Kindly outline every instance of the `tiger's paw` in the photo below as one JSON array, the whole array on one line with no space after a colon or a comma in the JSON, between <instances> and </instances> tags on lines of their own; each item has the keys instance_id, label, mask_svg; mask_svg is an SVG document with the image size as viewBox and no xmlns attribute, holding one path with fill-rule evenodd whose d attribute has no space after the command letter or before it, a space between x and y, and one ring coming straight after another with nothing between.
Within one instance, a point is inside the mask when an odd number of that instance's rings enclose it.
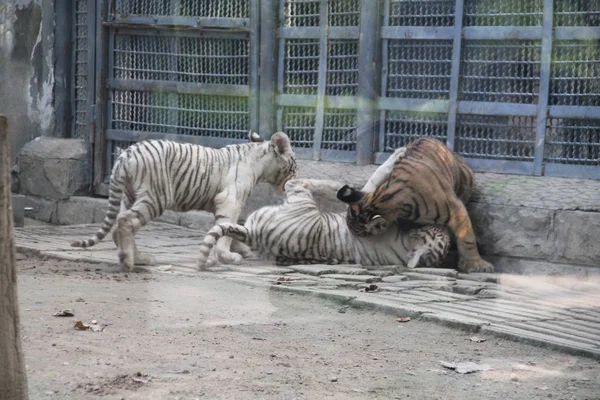
<instances>
[{"instance_id":1,"label":"tiger's paw","mask_svg":"<svg viewBox=\"0 0 600 400\"><path fill-rule=\"evenodd\" d=\"M156 258L153 255L139 252L135 254L135 265L139 265L152 266L157 264Z\"/></svg>"},{"instance_id":2,"label":"tiger's paw","mask_svg":"<svg viewBox=\"0 0 600 400\"><path fill-rule=\"evenodd\" d=\"M224 252L226 251L218 253L218 257L219 261L224 264L236 265L241 264L243 258L241 254L233 252Z\"/></svg>"},{"instance_id":3,"label":"tiger's paw","mask_svg":"<svg viewBox=\"0 0 600 400\"><path fill-rule=\"evenodd\" d=\"M465 260L461 258L458 265L458 270L465 273L478 272L494 272L494 266L490 263L486 261L481 258L473 260Z\"/></svg>"}]
</instances>

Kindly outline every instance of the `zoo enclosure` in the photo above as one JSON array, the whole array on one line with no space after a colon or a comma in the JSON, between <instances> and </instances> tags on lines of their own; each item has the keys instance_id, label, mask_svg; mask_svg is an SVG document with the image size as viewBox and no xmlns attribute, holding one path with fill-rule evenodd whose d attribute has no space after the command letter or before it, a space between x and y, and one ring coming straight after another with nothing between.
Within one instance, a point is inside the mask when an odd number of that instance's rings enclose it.
<instances>
[{"instance_id":1,"label":"zoo enclosure","mask_svg":"<svg viewBox=\"0 0 600 400\"><path fill-rule=\"evenodd\" d=\"M249 128L267 136L280 129L289 135L300 158L379 164L395 149L422 135L435 136L466 158L475 170L528 174L600 178L600 0L277 0L236 0L208 1L176 0L102 1L74 0L74 137L85 137L94 142L96 183L101 187L111 167L115 151L145 138L164 138L215 146L244 141Z\"/></svg>"}]
</instances>

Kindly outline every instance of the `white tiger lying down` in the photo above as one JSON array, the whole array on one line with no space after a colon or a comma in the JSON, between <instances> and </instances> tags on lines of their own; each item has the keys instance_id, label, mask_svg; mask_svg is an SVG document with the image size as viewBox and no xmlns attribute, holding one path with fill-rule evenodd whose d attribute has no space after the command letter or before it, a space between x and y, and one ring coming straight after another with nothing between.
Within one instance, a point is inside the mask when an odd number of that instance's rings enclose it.
<instances>
[{"instance_id":1,"label":"white tiger lying down","mask_svg":"<svg viewBox=\"0 0 600 400\"><path fill-rule=\"evenodd\" d=\"M208 257L213 246L222 236L229 236L242 242L261 253L275 255L277 265L325 263L329 264L348 263L357 263L367 266L401 264L411 268L418 266L433 267L440 265L448 253L451 239L444 227L431 225L403 231L397 224L391 225L384 234L374 237L358 237L352 234L346 225L346 213L326 213L319 210L313 198L313 192L320 192L332 198L343 184L333 181L302 179L296 179L286 182L286 201L281 205L264 207L252 213L246 220L244 226L230 223L220 223L210 229L201 246L198 268L201 270L214 264ZM375 172L365 187L376 186L389 177L391 162L383 165ZM390 159L402 153L397 151Z\"/></svg>"},{"instance_id":2,"label":"white tiger lying down","mask_svg":"<svg viewBox=\"0 0 600 400\"><path fill-rule=\"evenodd\" d=\"M236 221L246 200L258 182L267 182L274 186L277 192L283 193L284 183L296 176L296 161L288 136L281 132L274 134L269 142L265 142L255 133L249 133L250 143L230 145L217 150L197 145L161 140L147 140L134 144L120 154L112 170L109 192L109 205L103 225L94 236L86 240L75 241L71 245L75 247L90 247L102 240L117 221L112 237L119 250L119 258L123 270L131 271L134 264L155 264L154 257L138 252L134 239L135 233L144 225L160 216L167 209L175 211L204 210L215 214L216 222ZM215 249L218 257L224 262L239 262L240 254L230 252L231 238L223 238ZM247 247L237 243L237 250L252 255Z\"/></svg>"}]
</instances>

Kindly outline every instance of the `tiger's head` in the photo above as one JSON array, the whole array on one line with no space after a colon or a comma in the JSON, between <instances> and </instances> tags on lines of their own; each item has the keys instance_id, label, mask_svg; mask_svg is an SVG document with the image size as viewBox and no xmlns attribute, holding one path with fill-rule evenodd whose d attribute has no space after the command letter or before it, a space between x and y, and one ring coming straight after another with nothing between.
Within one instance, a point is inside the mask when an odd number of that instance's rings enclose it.
<instances>
[{"instance_id":1,"label":"tiger's head","mask_svg":"<svg viewBox=\"0 0 600 400\"><path fill-rule=\"evenodd\" d=\"M297 166L295 154L292 149L291 143L289 138L284 132L277 132L271 136L270 141L265 144L266 155L270 160L264 172L263 179L270 184L271 184L277 194L282 195L285 190L285 185L287 181L296 178L297 170Z\"/></svg>"},{"instance_id":2,"label":"tiger's head","mask_svg":"<svg viewBox=\"0 0 600 400\"><path fill-rule=\"evenodd\" d=\"M359 237L378 235L384 232L389 225L385 218L381 214L371 203L371 194L357 190L347 185L345 185L337 191L337 198L341 201L349 205L347 212L346 221L348 227L353 234Z\"/></svg>"}]
</instances>

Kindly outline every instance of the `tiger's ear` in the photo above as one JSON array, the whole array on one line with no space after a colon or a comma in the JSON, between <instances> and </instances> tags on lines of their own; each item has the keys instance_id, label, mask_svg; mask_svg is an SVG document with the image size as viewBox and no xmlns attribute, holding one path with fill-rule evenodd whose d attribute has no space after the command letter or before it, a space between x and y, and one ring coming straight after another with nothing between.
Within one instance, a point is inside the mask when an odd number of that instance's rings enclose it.
<instances>
[{"instance_id":1,"label":"tiger's ear","mask_svg":"<svg viewBox=\"0 0 600 400\"><path fill-rule=\"evenodd\" d=\"M291 143L289 137L285 133L281 132L277 132L271 136L271 143L279 154L283 154L291 151Z\"/></svg>"},{"instance_id":2,"label":"tiger's ear","mask_svg":"<svg viewBox=\"0 0 600 400\"><path fill-rule=\"evenodd\" d=\"M252 143L257 143L264 142L264 138L260 137L260 135L255 132L252 132L250 129L248 132L248 141Z\"/></svg>"},{"instance_id":3,"label":"tiger's ear","mask_svg":"<svg viewBox=\"0 0 600 400\"><path fill-rule=\"evenodd\" d=\"M348 204L353 204L359 201L364 197L364 193L353 188L347 185L345 185L339 189L336 195L338 200Z\"/></svg>"}]
</instances>

